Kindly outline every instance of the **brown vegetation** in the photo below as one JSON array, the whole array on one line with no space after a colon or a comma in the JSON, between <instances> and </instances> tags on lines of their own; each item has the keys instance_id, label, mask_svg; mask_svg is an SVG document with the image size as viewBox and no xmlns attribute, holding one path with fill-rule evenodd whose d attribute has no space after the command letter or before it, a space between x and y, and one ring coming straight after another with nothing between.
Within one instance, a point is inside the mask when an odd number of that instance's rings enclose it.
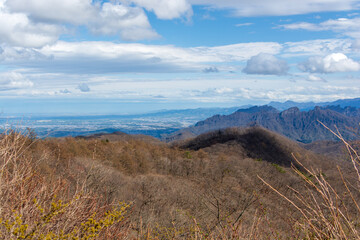
<instances>
[{"instance_id":1,"label":"brown vegetation","mask_svg":"<svg viewBox=\"0 0 360 240\"><path fill-rule=\"evenodd\" d=\"M353 165L354 175L345 175L339 166L337 165L339 181L341 181L341 187L333 185L322 171L307 168L303 166L306 172L302 172L297 169L293 170L303 179L307 188L305 192L292 188L291 189L295 195L292 199L284 195L260 177L259 178L275 192L279 194L284 199L288 201L302 216L293 220L294 224L299 230L299 237L306 239L360 239L360 209L359 205L360 193L359 189L360 183L360 174L359 170L360 164L360 158L355 148L345 141L339 132L336 133L325 126L332 133L342 141L348 151L348 155Z\"/></svg>"},{"instance_id":2,"label":"brown vegetation","mask_svg":"<svg viewBox=\"0 0 360 240\"><path fill-rule=\"evenodd\" d=\"M301 199L296 199L298 192L306 192L309 188L303 182L320 177L313 172L306 172L307 167L301 168L301 175L294 173L290 166L295 155L302 164L314 166L323 169L321 177L341 192L347 192L336 169L337 163L342 165L342 173L347 175L349 183L353 183L355 174L351 173L351 162L326 161L326 159L305 150L292 141L260 128L254 128L245 130L231 129L200 136L195 139L172 146L151 139L137 138L122 135L121 139L113 136L83 139L68 138L40 140L13 132L5 134L0 143L1 152L0 213L1 222L0 227L4 239L15 239L13 230L26 228L27 234L35 229L36 234L59 236L74 236L101 239L188 239L277 239L288 238L295 239L301 237L308 228L298 228L297 221L303 217L286 199L292 199L295 204L301 203ZM82 228L83 224L90 222L104 222L109 215L108 211L113 214L113 223L101 227L96 236L88 235L89 228ZM258 175L286 198L280 197L260 180ZM9 228L4 223L7 219L13 225ZM47 239L37 236L32 239ZM296 193L290 189L298 189Z\"/></svg>"}]
</instances>

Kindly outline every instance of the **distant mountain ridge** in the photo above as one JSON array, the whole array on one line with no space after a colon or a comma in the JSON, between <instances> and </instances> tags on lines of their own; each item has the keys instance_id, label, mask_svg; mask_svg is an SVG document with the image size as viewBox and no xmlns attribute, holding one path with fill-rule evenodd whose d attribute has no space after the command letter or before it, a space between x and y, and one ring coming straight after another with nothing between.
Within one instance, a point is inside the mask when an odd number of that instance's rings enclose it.
<instances>
[{"instance_id":1,"label":"distant mountain ridge","mask_svg":"<svg viewBox=\"0 0 360 240\"><path fill-rule=\"evenodd\" d=\"M131 115L108 115L64 116L11 116L0 116L0 125L9 126L18 126L21 122L21 127L25 133L27 128L33 129L40 138L88 135L100 133L111 133L121 131L130 134L140 134L149 135L161 139L169 137L173 133L185 128L192 126L198 122L216 115L229 115L237 112L250 113L250 111L257 112L261 107L251 108L251 105L242 105L235 107L223 107L185 109L163 110L155 112ZM343 99L332 102L315 103L313 102L300 103L292 101L288 101L283 103L277 102L270 102L263 110L270 107L276 108L279 111L283 111L292 107L296 107L302 111L308 111L313 109L316 105L324 107L326 106L330 109L350 117L357 117L359 113L350 108L360 108L360 98ZM183 138L195 136L190 130L180 137ZM246 123L246 126L256 125L254 121L251 123Z\"/></svg>"},{"instance_id":2,"label":"distant mountain ridge","mask_svg":"<svg viewBox=\"0 0 360 240\"><path fill-rule=\"evenodd\" d=\"M310 110L317 106L323 107L328 106L352 107L360 108L360 98L355 98L351 99L340 99L335 101L329 102L297 102L291 101L281 102L277 102L273 101L268 104L267 105L275 108L281 111L288 109L292 107L297 107L301 110Z\"/></svg>"},{"instance_id":3,"label":"distant mountain ridge","mask_svg":"<svg viewBox=\"0 0 360 240\"><path fill-rule=\"evenodd\" d=\"M166 137L166 141L170 141L184 139L204 133L215 130L223 129L231 127L239 127L260 126L283 135L289 138L300 142L307 143L319 140L336 140L336 137L321 125L320 121L332 129L336 126L345 139L352 140L359 139L360 108L348 107L343 108L339 106L316 107L308 111L302 111L297 107L293 107L283 111L280 111L273 107L265 105L266 106L253 107L246 109L241 109L229 115L216 115L205 120L197 122L194 126L189 127L176 132Z\"/></svg>"}]
</instances>

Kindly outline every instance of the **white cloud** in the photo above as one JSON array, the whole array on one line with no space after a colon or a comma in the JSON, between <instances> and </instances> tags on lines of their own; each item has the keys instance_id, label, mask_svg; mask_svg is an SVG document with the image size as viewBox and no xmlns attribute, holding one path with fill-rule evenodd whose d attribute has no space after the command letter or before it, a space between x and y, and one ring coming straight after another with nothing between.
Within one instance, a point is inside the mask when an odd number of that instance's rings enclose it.
<instances>
[{"instance_id":1,"label":"white cloud","mask_svg":"<svg viewBox=\"0 0 360 240\"><path fill-rule=\"evenodd\" d=\"M245 61L261 52L272 54L280 53L281 45L273 42L244 43L214 47L203 47L183 48L167 45L128 44L96 41L90 42L71 42L57 41L55 44L46 46L37 50L30 50L22 48L14 48L6 47L0 56L0 60L10 66L16 65L16 67L28 68L36 71L55 72L70 72L91 74L96 73L132 72L200 72L216 63L227 63ZM224 66L225 69L229 67Z\"/></svg>"},{"instance_id":2,"label":"white cloud","mask_svg":"<svg viewBox=\"0 0 360 240\"><path fill-rule=\"evenodd\" d=\"M12 89L29 88L33 86L34 85L33 82L28 79L23 75L21 73L15 72L2 72L4 73L0 73L0 88L1 90L8 89Z\"/></svg>"},{"instance_id":3,"label":"white cloud","mask_svg":"<svg viewBox=\"0 0 360 240\"><path fill-rule=\"evenodd\" d=\"M247 23L240 23L235 25L236 27L240 27L253 25L254 24L249 22Z\"/></svg>"},{"instance_id":4,"label":"white cloud","mask_svg":"<svg viewBox=\"0 0 360 240\"><path fill-rule=\"evenodd\" d=\"M196 55L200 56L204 56L205 59L209 57L209 62L213 61L213 59L218 59L219 62L225 61L229 62L234 61L245 61L252 57L261 53L273 54L277 54L283 49L282 45L276 42L251 42L249 43L243 43L227 45L214 47L204 47L190 48L189 50L193 51Z\"/></svg>"},{"instance_id":5,"label":"white cloud","mask_svg":"<svg viewBox=\"0 0 360 240\"><path fill-rule=\"evenodd\" d=\"M134 41L144 39L152 39L160 36L152 29L150 24L146 15L142 9L137 7L130 7L122 5L116 5L108 3L104 3L98 17L92 20L90 20L88 26L91 31L96 34L114 35L120 33L121 37L125 40L129 40Z\"/></svg>"},{"instance_id":6,"label":"white cloud","mask_svg":"<svg viewBox=\"0 0 360 240\"><path fill-rule=\"evenodd\" d=\"M0 7L0 40L5 43L15 46L28 47L41 47L53 43L59 38L61 34L66 33L68 27L72 28L80 26L86 26L93 34L115 35L119 35L122 39L130 41L156 38L160 36L153 30L143 9L137 6L122 4L118 2L106 2L102 4L87 0L54 0L50 1L44 0L30 0L26 1L20 0L2 0Z\"/></svg>"},{"instance_id":7,"label":"white cloud","mask_svg":"<svg viewBox=\"0 0 360 240\"><path fill-rule=\"evenodd\" d=\"M318 55L327 55L331 53L337 52L350 53L352 52L352 41L347 39L321 39L317 40L313 40L294 42L288 42L283 45L284 48L282 54L283 57Z\"/></svg>"},{"instance_id":8,"label":"white cloud","mask_svg":"<svg viewBox=\"0 0 360 240\"><path fill-rule=\"evenodd\" d=\"M153 11L159 19L170 19L179 18L183 16L187 17L188 18L192 16L192 9L191 4L187 3L189 2L185 0L130 0L139 6L143 7L149 11Z\"/></svg>"},{"instance_id":9,"label":"white cloud","mask_svg":"<svg viewBox=\"0 0 360 240\"><path fill-rule=\"evenodd\" d=\"M225 87L221 87L223 88L218 88L214 90L216 93L221 94L225 94L234 92L235 91L231 88Z\"/></svg>"},{"instance_id":10,"label":"white cloud","mask_svg":"<svg viewBox=\"0 0 360 240\"><path fill-rule=\"evenodd\" d=\"M51 44L59 38L62 34L67 32L67 27L73 29L79 26L85 26L94 34L119 35L122 39L133 41L160 37L151 26L144 10L153 11L159 19L171 19L184 17L189 18L192 14L192 4L224 9L229 9L239 16L274 15L285 15L300 14L313 12L351 10L357 8L358 0L344 0L340 1L330 0L276 0L272 1L254 0L225 0L221 1L211 0L116 0L105 2L86 0L1 0L0 5L0 41L14 46L31 47L40 47ZM359 24L359 18L345 19L330 20L317 26L309 23L302 23L303 26L293 26L293 28L322 29L332 29L338 31L346 31L346 34L353 37L360 36L360 32L354 30ZM236 26L248 26L252 23L241 23Z\"/></svg>"},{"instance_id":11,"label":"white cloud","mask_svg":"<svg viewBox=\"0 0 360 240\"><path fill-rule=\"evenodd\" d=\"M306 79L307 81L312 82L327 82L324 78L314 75L310 74Z\"/></svg>"},{"instance_id":12,"label":"white cloud","mask_svg":"<svg viewBox=\"0 0 360 240\"><path fill-rule=\"evenodd\" d=\"M47 22L50 21L60 23L71 23L79 25L80 24L86 24L90 19L94 18L98 10L96 6L92 5L92 0L29 0L6 0L6 6L13 12L24 13L28 15L32 18L38 21L43 21Z\"/></svg>"},{"instance_id":13,"label":"white cloud","mask_svg":"<svg viewBox=\"0 0 360 240\"><path fill-rule=\"evenodd\" d=\"M204 102L227 102L231 101L236 103L241 102L247 102L246 99L250 103L258 102L261 104L265 104L271 101L284 101L291 100L299 102L304 102L313 101L317 102L332 101L339 99L350 98L357 98L360 90L360 87L345 87L331 86L324 84L313 86L297 86L285 87L280 86L276 88L260 88L253 86L246 88L235 88L231 91L222 93L217 91L219 89L210 89L202 91L194 91L192 96L187 96L195 101Z\"/></svg>"},{"instance_id":14,"label":"white cloud","mask_svg":"<svg viewBox=\"0 0 360 240\"><path fill-rule=\"evenodd\" d=\"M255 56L254 56L247 61L247 65L242 71L248 74L253 74L272 75L284 75L286 74L288 70L288 66L286 62L286 61L279 59L274 56L270 54L261 53Z\"/></svg>"},{"instance_id":15,"label":"white cloud","mask_svg":"<svg viewBox=\"0 0 360 240\"><path fill-rule=\"evenodd\" d=\"M351 18L353 19L345 18L339 18L337 19L331 19L317 24L305 22L289 24L281 25L280 27L287 29L296 30L300 29L312 31L326 31L324 30L339 31L343 32L345 31L358 30L358 27L360 23L360 18Z\"/></svg>"},{"instance_id":16,"label":"white cloud","mask_svg":"<svg viewBox=\"0 0 360 240\"><path fill-rule=\"evenodd\" d=\"M304 30L315 31L319 31L322 29L316 24L305 22L299 22L301 23L296 23L280 25L279 27L290 30Z\"/></svg>"},{"instance_id":17,"label":"white cloud","mask_svg":"<svg viewBox=\"0 0 360 240\"><path fill-rule=\"evenodd\" d=\"M159 19L170 19L179 18L183 16L188 17L192 16L192 5L200 5L207 6L212 8L227 9L231 11L238 16L259 16L268 15L275 16L301 14L316 12L339 11L354 10L358 9L359 0L344 0L340 1L334 0L275 0L271 1L257 0L224 0L220 1L216 0L121 0L117 1L110 1L115 4L120 2L127 6L139 6L144 8L149 11L153 11ZM67 22L75 24L83 24L96 14L100 7L99 2L88 0L26 0L7 0L6 4L12 11L23 12L31 15L38 20L48 20L56 22Z\"/></svg>"},{"instance_id":18,"label":"white cloud","mask_svg":"<svg viewBox=\"0 0 360 240\"><path fill-rule=\"evenodd\" d=\"M312 57L310 57L307 61L300 64L299 67L302 71L316 73L328 73L341 72L360 71L360 63L356 62L348 57L342 53L333 53L323 57L318 56Z\"/></svg>"},{"instance_id":19,"label":"white cloud","mask_svg":"<svg viewBox=\"0 0 360 240\"><path fill-rule=\"evenodd\" d=\"M0 41L14 46L35 47L40 47L55 42L58 38L62 31L61 27L53 24L43 23L31 21L26 14L22 13L11 13L7 11L5 7L0 5Z\"/></svg>"},{"instance_id":20,"label":"white cloud","mask_svg":"<svg viewBox=\"0 0 360 240\"><path fill-rule=\"evenodd\" d=\"M215 8L228 9L232 11L234 15L239 16L283 16L319 12L338 11L355 10L359 8L359 1L355 0L290 0L274 0L270 1L258 0L189 0L189 2L193 4L204 5L209 6Z\"/></svg>"},{"instance_id":21,"label":"white cloud","mask_svg":"<svg viewBox=\"0 0 360 240\"><path fill-rule=\"evenodd\" d=\"M320 55L325 56L337 51L348 54L353 52L353 41L344 39L324 39L280 44L275 42L263 42L243 43L212 47L197 47L183 48L170 45L152 45L136 43L117 43L101 41L94 41L72 42L58 41L54 44L37 49L5 46L0 47L0 62L8 67L22 68L44 73L76 73L89 74L131 72L208 72L216 69L209 66L224 70L229 69L236 71L243 62L262 53L266 53L262 62L259 58L254 59L261 62L258 66L255 62L252 67L245 70L249 72L253 72L280 75L286 73L287 64L273 56L265 59L266 54L279 56L283 58Z\"/></svg>"},{"instance_id":22,"label":"white cloud","mask_svg":"<svg viewBox=\"0 0 360 240\"><path fill-rule=\"evenodd\" d=\"M46 56L40 53L38 49L30 48L18 47L14 47L4 46L1 48L0 55L0 60L4 65L4 63L9 64L17 62L36 61L38 61L42 59L45 60L50 60L52 56Z\"/></svg>"},{"instance_id":23,"label":"white cloud","mask_svg":"<svg viewBox=\"0 0 360 240\"><path fill-rule=\"evenodd\" d=\"M311 31L332 31L341 33L347 36L353 37L355 38L360 37L360 28L359 30L360 22L360 18L340 18L336 19L331 19L317 24L305 22L288 24L283 25L279 26L279 27L290 30L299 30L299 29Z\"/></svg>"}]
</instances>

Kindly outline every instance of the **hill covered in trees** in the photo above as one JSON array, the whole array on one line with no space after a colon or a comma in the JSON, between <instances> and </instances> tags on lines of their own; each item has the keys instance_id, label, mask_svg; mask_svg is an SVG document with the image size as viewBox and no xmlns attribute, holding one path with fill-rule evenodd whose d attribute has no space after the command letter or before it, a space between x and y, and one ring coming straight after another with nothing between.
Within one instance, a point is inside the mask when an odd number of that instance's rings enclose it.
<instances>
[{"instance_id":1,"label":"hill covered in trees","mask_svg":"<svg viewBox=\"0 0 360 240\"><path fill-rule=\"evenodd\" d=\"M121 133L80 138L60 138L38 139L11 131L3 135L0 142L1 172L0 190L1 194L0 228L3 240L23 236L33 239L84 237L88 239L187 239L191 238L206 239L263 239L276 237L297 239L317 232L310 226L298 227L307 218L285 199L292 199L293 203L301 206L304 200L298 197L300 191L305 198L308 192L319 201L321 197L315 188L309 184L324 180L340 193L345 193L347 188L343 184L335 165L340 165L347 182L354 184L357 176L352 169L352 161L347 158L331 159L307 150L292 140L260 127L252 127L245 129L232 128L208 133L191 139L167 144L148 137L128 135ZM342 202L338 209L345 207L349 218L359 214L349 198ZM319 220L314 224L324 232L328 226ZM321 205L317 212L326 214L328 208ZM332 223L334 218L330 213L325 218ZM349 227L357 229L356 222L352 222ZM321 172L311 171L312 168L322 168ZM351 196L359 200L358 191ZM334 197L332 192L328 197ZM345 219L335 219L341 222ZM280 196L277 191L285 196Z\"/></svg>"}]
</instances>

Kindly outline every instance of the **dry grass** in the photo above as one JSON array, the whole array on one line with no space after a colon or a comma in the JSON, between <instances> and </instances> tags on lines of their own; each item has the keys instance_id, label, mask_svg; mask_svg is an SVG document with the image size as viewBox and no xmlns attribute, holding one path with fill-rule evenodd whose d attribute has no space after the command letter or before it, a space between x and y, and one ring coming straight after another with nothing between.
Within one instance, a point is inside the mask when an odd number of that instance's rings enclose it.
<instances>
[{"instance_id":1,"label":"dry grass","mask_svg":"<svg viewBox=\"0 0 360 240\"><path fill-rule=\"evenodd\" d=\"M270 160L258 158L267 154L257 154L255 158L249 157L250 145L236 138L214 144L198 150L181 149L129 138L123 141L90 140L69 138L40 140L9 130L0 140L0 239L211 239L359 239L360 214L359 201L360 192L359 157L356 150L344 141L351 157L354 173L349 175L339 170L322 172L306 166L310 162L299 158L297 152L293 155L302 171L296 170L296 175L285 165L273 165ZM286 152L301 149L281 141L280 151ZM272 137L267 141L262 141L260 145L272 149L265 144L277 144L279 137ZM318 161L324 169L331 168L334 164ZM127 204L118 200L133 203L131 207ZM260 176L267 185L255 177Z\"/></svg>"},{"instance_id":2,"label":"dry grass","mask_svg":"<svg viewBox=\"0 0 360 240\"><path fill-rule=\"evenodd\" d=\"M360 159L356 150L343 138L339 132L335 132L323 124L323 126L333 133L337 137L341 140L346 147L353 167L353 175L355 179L350 176L345 177L340 167L337 165L338 175L338 181L342 183L342 187L336 187L330 183L326 176L322 171L311 168L307 168L298 161L294 155L294 159L301 165L305 172L299 170L294 167L294 171L303 179L306 187L306 191L300 191L293 188L290 188L296 196L292 200L276 189L259 176L259 178L270 188L288 202L300 213L300 217L292 219L293 224L298 227L299 237L306 239L360 239L360 209L359 205L360 193L360 171L359 173Z\"/></svg>"},{"instance_id":3,"label":"dry grass","mask_svg":"<svg viewBox=\"0 0 360 240\"><path fill-rule=\"evenodd\" d=\"M42 159L33 159L29 151L35 139L31 139L15 131L11 131L2 135L0 142L0 239L96 239L118 239L126 235L128 226L124 225L126 214L130 206L124 203L116 204L102 204L101 198L93 194L89 191L81 184L77 184L74 193L69 193L69 184L65 179L47 178L39 173L36 166Z\"/></svg>"}]
</instances>

